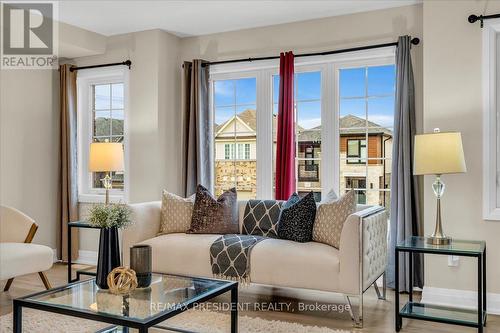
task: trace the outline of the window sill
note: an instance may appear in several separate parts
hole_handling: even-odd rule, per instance
[[[105,195],[103,194],[80,194],[78,197],[78,202],[81,203],[104,203],[105,201]],[[110,203],[123,203],[125,202],[123,194],[111,194],[110,193],[109,198]]]

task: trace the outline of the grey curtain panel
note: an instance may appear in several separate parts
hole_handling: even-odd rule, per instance
[[[183,178],[184,194],[186,197],[196,192],[197,185],[200,184],[213,192],[213,178],[214,170],[213,161],[214,157],[213,142],[213,123],[210,115],[209,100],[209,77],[208,66],[202,67],[203,60],[196,59],[191,62],[184,62],[183,85],[183,141],[182,145],[183,159]]]
[[[58,240],[58,257],[64,261],[67,261],[67,244],[68,222],[77,221],[79,217],[78,212],[77,171],[77,122],[76,79],[76,72],[70,72],[70,65],[65,64],[60,66],[59,72],[60,76],[60,166],[58,211],[59,217]],[[72,243],[71,256],[75,260],[78,256],[78,232],[76,228],[72,228]]]
[[[411,36],[401,36],[398,40],[396,55],[396,90],[394,124],[392,160],[391,191],[391,209],[389,243],[389,258],[387,279],[389,287],[394,287],[395,277],[395,244],[409,237],[423,234],[423,226],[420,220],[418,183],[417,177],[413,175],[413,165],[414,139],[416,128],[414,81],[410,50]],[[409,272],[408,253],[400,256],[400,270],[398,275],[401,291],[409,291]],[[413,279],[415,286],[423,287],[423,258],[417,254],[414,258],[414,275]]]

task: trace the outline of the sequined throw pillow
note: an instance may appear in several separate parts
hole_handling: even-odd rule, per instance
[[[344,223],[349,215],[353,214],[356,210],[356,200],[354,191],[349,191],[340,198],[332,201],[320,204],[317,211],[313,231],[313,240],[317,242],[325,243],[338,249],[340,245],[340,238]]]
[[[183,198],[172,193],[170,193],[165,190],[163,192],[161,210],[161,221],[159,234],[184,233],[188,231],[190,227],[195,197],[194,194],[188,198]]]
[[[234,188],[224,192],[216,199],[212,195],[205,187],[198,185],[195,196],[195,200],[190,227],[188,233],[205,234],[239,234],[239,228],[238,217],[237,196],[236,189]]]
[[[278,224],[278,234],[279,238],[300,242],[308,242],[312,240],[312,233],[316,212],[316,204],[313,192],[311,192],[301,199],[295,192],[283,205]]]

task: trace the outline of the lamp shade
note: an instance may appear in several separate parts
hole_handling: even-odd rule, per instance
[[[124,171],[124,162],[123,143],[90,143],[89,167],[89,171],[94,172],[99,172]]]
[[[466,171],[466,167],[460,132],[435,132],[435,133],[415,135],[414,158],[414,175],[462,173]]]

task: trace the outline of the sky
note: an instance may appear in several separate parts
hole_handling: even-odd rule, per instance
[[[118,83],[114,84],[96,85],[94,87],[95,92],[94,97],[94,109],[96,113],[96,119],[101,117],[106,118],[110,118],[110,109],[112,114],[112,118],[124,120],[123,104],[124,94],[123,83]]]
[[[349,114],[364,118],[368,112],[368,120],[388,128],[393,128],[393,122],[395,82],[395,65],[363,68],[340,69],[340,118]],[[246,79],[217,81],[215,83],[214,103],[215,109],[215,123],[221,124],[229,119],[234,115],[250,108],[256,109],[256,78],[244,78]],[[304,72],[296,73],[295,86],[295,100],[297,108],[298,125],[306,129],[310,129],[321,125],[321,72]],[[279,76],[273,76],[273,111],[277,114],[277,105],[279,90]]]

